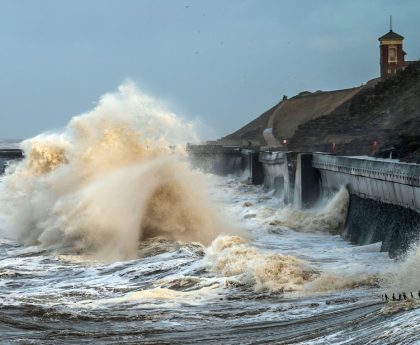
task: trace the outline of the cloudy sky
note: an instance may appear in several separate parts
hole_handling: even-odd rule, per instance
[[[377,38],[389,30],[389,15],[393,14],[394,30],[405,37],[405,50],[410,61],[420,59],[420,0],[355,0],[349,1],[327,0],[63,0],[0,0],[0,138],[25,138],[47,130],[59,129],[65,125],[72,116],[91,109],[99,97],[106,92],[115,90],[124,80],[131,79],[144,91],[169,103],[172,109],[186,118],[201,122],[200,132],[205,139],[220,137],[242,126],[276,103],[284,94],[291,96],[303,90],[329,90],[356,86],[379,75],[379,52]]]

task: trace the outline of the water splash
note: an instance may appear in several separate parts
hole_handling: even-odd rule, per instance
[[[218,236],[207,249],[204,263],[213,271],[221,274],[227,277],[232,277],[237,280],[238,284],[253,287],[256,291],[266,290],[276,292],[301,290],[302,285],[312,279],[317,273],[304,261],[289,255],[283,255],[275,253],[264,253],[259,251],[254,247],[249,245],[241,238],[237,236]]]
[[[383,278],[383,286],[386,290],[398,293],[405,292],[408,294],[412,292],[417,298],[420,293],[420,243],[413,244],[404,257],[402,261],[396,263],[394,269]]]
[[[166,109],[159,101],[141,92],[131,82],[118,87],[118,92],[105,94],[93,110],[72,119],[66,128],[60,133],[43,134],[22,143],[25,159],[9,170],[1,186],[0,222],[7,235],[28,245],[40,245],[47,248],[93,253],[106,260],[134,258],[140,240],[159,235],[176,240],[200,241],[208,244],[217,234],[227,230],[218,217],[214,216],[212,206],[207,200],[200,174],[189,170],[182,147],[186,142],[195,140],[194,126]]]
[[[327,231],[334,234],[341,233],[344,229],[345,222],[347,214],[349,202],[349,192],[343,185],[338,192],[333,196],[321,210],[305,210],[297,209],[291,206],[279,210],[276,214],[274,219],[270,221],[271,225],[276,225],[283,226],[298,231]]]

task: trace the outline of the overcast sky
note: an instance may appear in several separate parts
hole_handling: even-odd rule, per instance
[[[405,37],[404,46],[408,60],[420,59],[420,0],[355,0],[349,1],[327,0],[94,0],[0,0],[0,138],[25,138],[44,131],[63,127],[72,116],[91,109],[102,93],[115,90],[125,79],[132,79],[144,91],[171,104],[171,109],[187,118],[202,121],[201,134],[206,139],[219,137],[239,128],[279,101],[283,94],[292,96],[303,90],[329,90],[357,86],[379,75],[379,51],[377,38],[389,30],[389,15],[393,14],[394,30]]]

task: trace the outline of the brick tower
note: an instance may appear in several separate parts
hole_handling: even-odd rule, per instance
[[[403,43],[404,37],[392,31],[392,17],[390,23],[390,31],[378,39],[380,42],[380,64],[381,78],[384,79],[394,76],[398,71],[404,69],[405,65],[405,54],[406,54],[403,50]]]

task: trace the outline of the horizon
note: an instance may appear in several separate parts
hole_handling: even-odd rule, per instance
[[[0,86],[2,108],[0,112],[2,119],[0,138],[22,140],[38,134],[63,128],[72,117],[91,110],[103,94],[115,91],[127,78],[136,83],[140,89],[167,104],[170,109],[190,121],[199,123],[198,131],[203,140],[217,139],[240,128],[280,101],[283,95],[290,97],[304,91],[329,91],[355,87],[379,76],[379,37],[389,31],[389,15],[393,15],[393,31],[405,36],[404,49],[407,53],[407,60],[417,60],[420,56],[420,42],[416,40],[420,27],[416,14],[420,8],[420,3],[412,0],[404,1],[404,5],[378,0],[367,3],[360,0],[347,4],[326,0],[315,4],[310,1],[265,1],[263,5],[255,0],[229,2],[215,1],[125,1],[123,7],[119,1],[102,2],[94,0],[87,3],[80,0],[60,3],[49,0],[37,4],[23,1],[5,1],[0,5],[3,30],[0,34],[0,39],[6,52],[0,59],[3,70]],[[302,21],[302,11],[307,14]]]

